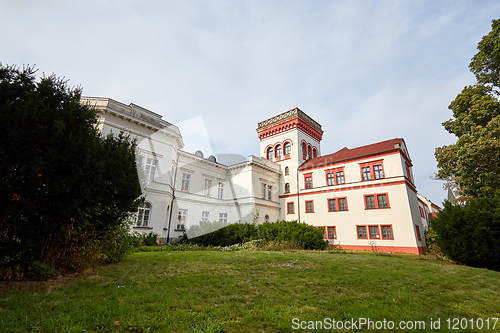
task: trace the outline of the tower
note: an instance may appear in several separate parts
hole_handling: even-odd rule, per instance
[[[282,173],[281,184],[278,192],[280,197],[281,210],[281,218],[289,220],[296,219],[296,206],[292,211],[289,207],[285,207],[284,201],[281,197],[297,193],[297,179],[298,167],[306,160],[320,156],[320,144],[323,132],[321,125],[298,108],[295,108],[258,123],[257,133],[260,140],[260,156],[268,159],[276,163],[280,164]]]

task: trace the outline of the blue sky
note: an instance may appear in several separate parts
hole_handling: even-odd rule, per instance
[[[70,84],[82,86],[84,95],[109,97],[127,103],[135,103],[163,115],[166,120],[174,123],[193,118],[195,123],[203,122],[213,150],[218,153],[258,154],[257,122],[297,106],[321,123],[325,132],[321,147],[323,154],[335,152],[345,146],[354,147],[396,137],[404,137],[414,164],[414,172],[419,192],[440,204],[446,195],[441,182],[431,179],[437,168],[433,154],[435,147],[452,143],[455,139],[442,129],[441,122],[452,116],[447,107],[463,87],[475,80],[468,70],[468,64],[481,37],[489,32],[491,20],[500,16],[500,1],[157,1],[4,1],[0,2],[1,62],[11,64],[36,64],[40,71],[68,77]],[[188,136],[187,150],[204,145]]]

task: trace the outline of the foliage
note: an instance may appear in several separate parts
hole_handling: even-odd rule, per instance
[[[122,224],[105,234],[98,242],[98,252],[100,261],[107,263],[115,263],[120,261],[128,252],[135,247],[137,243],[135,235],[131,234],[129,231],[130,226],[128,222],[123,222]]]
[[[438,169],[437,177],[447,181],[449,186],[454,189],[458,195],[458,200],[464,202],[472,198],[492,196],[496,189],[500,188],[500,144],[498,139],[500,135],[500,103],[497,97],[499,93],[500,81],[500,19],[492,22],[492,31],[482,39],[478,46],[479,51],[473,58],[469,67],[476,77],[477,84],[465,87],[462,91],[448,107],[453,113],[453,118],[442,123],[447,131],[458,137],[456,144],[436,148],[435,154],[438,164]]]
[[[128,137],[124,135],[102,137],[97,128],[97,115],[94,109],[80,103],[81,90],[67,87],[67,82],[53,75],[36,80],[34,68],[29,67],[21,69],[0,65],[0,139],[4,143],[0,148],[0,270],[16,267],[26,269],[34,262],[41,262],[56,269],[73,270],[85,266],[85,261],[95,258],[96,241],[118,228],[131,212],[136,211],[141,192],[137,175],[135,159],[135,143]]]
[[[149,232],[151,233],[145,234],[142,237],[143,244],[146,246],[153,246],[158,244],[158,235],[155,233]]]
[[[228,222],[216,221],[201,221],[199,222],[201,223],[190,226],[190,227],[186,232],[186,236],[189,238],[193,238],[207,234],[228,226]]]
[[[241,244],[253,240],[259,239],[265,242],[270,242],[287,243],[286,248],[311,249],[323,249],[327,246],[323,238],[323,231],[306,224],[293,221],[282,221],[273,223],[264,223],[259,225],[251,224],[232,224],[210,233],[188,240],[192,243],[208,246],[228,246],[236,244]]]
[[[472,199],[466,206],[454,205],[446,201],[443,210],[438,213],[437,217],[432,220],[431,226],[431,234],[435,232],[435,241],[443,253],[451,259],[464,264],[477,267],[483,267],[495,270],[500,270],[500,220],[500,191],[492,198],[482,198]]]

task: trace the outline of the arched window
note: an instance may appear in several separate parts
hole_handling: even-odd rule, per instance
[[[313,152],[312,157],[315,158],[317,157],[317,150],[315,146],[312,151]]]
[[[139,226],[148,226],[149,220],[150,222],[151,209],[151,205],[149,202],[145,202],[140,206],[138,207],[138,211],[136,217],[136,225]]]
[[[286,142],[285,144],[284,142],[284,155],[290,155],[291,150],[291,146],[290,142]]]
[[[270,219],[269,215],[265,215],[265,222],[269,222],[270,220]]]
[[[285,173],[285,175],[289,175],[289,168],[290,167],[286,166],[284,171]]]
[[[273,156],[273,148],[271,147],[269,147],[267,151],[267,159],[272,160]]]
[[[312,149],[311,145],[308,145],[307,154],[307,159],[311,159],[312,157]]]
[[[282,149],[281,145],[277,145],[275,149],[275,154],[276,158],[280,158],[281,157]]]
[[[289,193],[290,191],[290,185],[289,183],[285,183],[285,187],[284,191],[285,193]]]
[[[302,149],[303,159],[307,159],[307,149],[306,144],[304,141],[302,144]]]

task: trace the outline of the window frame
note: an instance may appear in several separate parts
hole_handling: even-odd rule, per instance
[[[357,239],[360,240],[368,239],[369,236],[367,228],[367,225],[356,225],[356,231]],[[360,237],[359,232],[358,233],[359,228],[364,228],[365,232],[365,236],[367,237]]]
[[[394,240],[394,233],[392,224],[381,224],[380,227],[380,232],[381,240]],[[392,238],[385,238],[382,229],[384,227],[390,227]]]
[[[187,218],[188,210],[189,209],[178,209],[177,217],[176,226],[175,230],[180,231],[186,230],[185,229],[185,223]],[[180,218],[183,218],[182,223],[181,225],[180,223]],[[182,212],[183,214],[180,213]]]
[[[310,214],[310,213],[314,213],[315,212],[314,209],[314,200],[306,200],[305,203],[305,213]],[[307,205],[309,203],[311,203],[311,206],[312,210],[308,212]]]
[[[415,225],[415,229],[417,237],[417,240],[421,242],[422,240],[422,236],[420,231],[420,227],[417,225]]]
[[[294,203],[292,200],[291,202],[287,202],[287,215],[295,214]],[[290,208],[290,204],[291,206],[291,211]]]
[[[289,141],[287,141],[283,143],[283,152],[284,156],[287,156],[291,154],[291,142]]]
[[[335,176],[335,175],[334,171],[326,171],[326,176],[325,174],[326,180],[326,185],[328,186],[332,186],[336,185]],[[330,174],[332,176],[331,179],[331,185],[329,181],[329,179]]]
[[[304,189],[312,189],[314,188],[313,181],[312,173],[306,173],[308,174],[304,174]],[[310,176],[310,187],[307,187],[307,183],[306,178],[309,178]]]
[[[327,225],[329,226],[325,226],[325,234],[326,238],[324,239],[331,240],[337,240],[337,236],[336,227],[335,225]],[[330,238],[329,235],[328,228],[334,228],[334,238]]]
[[[289,174],[289,167],[287,166],[285,166],[284,173],[285,176],[288,176]]]
[[[182,175],[181,182],[181,191],[188,192],[190,191],[191,178],[191,174],[189,173],[184,172]]]
[[[349,210],[348,205],[347,197],[345,196],[341,197],[337,197],[327,198],[327,208],[328,212],[344,212]],[[342,210],[341,211],[339,201],[340,203],[340,199],[345,199],[345,210]],[[330,200],[334,200],[335,202],[335,206],[336,210],[330,210],[330,203],[329,205]]]
[[[343,168],[341,169],[343,170],[336,171],[335,174],[335,179],[336,185],[341,185],[345,184],[345,176]],[[341,176],[342,182],[339,183],[339,175],[341,172]]]
[[[152,205],[149,201],[145,201],[142,205],[137,208],[136,219],[135,227],[149,227],[150,222],[152,213]],[[145,219],[146,213],[145,215],[146,211],[148,213],[147,215],[147,219]],[[141,224],[139,224],[139,216],[141,217],[140,220]]]
[[[274,156],[274,151],[273,147],[268,147],[266,150],[266,157],[268,160],[272,160]]]
[[[282,156],[282,148],[281,144],[277,144],[274,148],[274,157],[277,158],[281,158]]]
[[[378,193],[364,194],[363,197],[364,202],[365,210],[384,209],[388,209],[391,208],[389,200],[388,192],[384,192],[386,193]],[[387,207],[379,207],[378,196],[383,196],[381,195],[386,195]],[[368,208],[367,205],[366,198],[370,196],[372,196],[374,197],[374,201],[375,207],[373,208]]]
[[[219,212],[219,219],[218,221],[222,223],[227,223],[228,217],[228,213],[226,212]]]
[[[381,240],[380,226],[377,224],[373,224],[371,225],[367,225],[368,229],[368,235],[370,240]],[[372,238],[371,235],[370,231],[370,227],[376,227],[377,229],[378,238]]]
[[[158,165],[158,159],[151,157],[146,157],[146,161],[144,167],[145,175],[147,182],[154,182],[156,177],[156,173]]]
[[[284,193],[290,193],[290,183],[286,182],[288,183],[285,183],[284,189]]]
[[[217,198],[219,199],[223,199],[224,193],[224,182],[222,181],[218,181],[217,190]]]
[[[359,163],[360,169],[361,181],[368,181],[385,179],[386,175],[384,166],[383,159],[372,161],[367,162]],[[381,165],[383,178],[375,178],[375,174],[374,167],[376,165]],[[364,179],[363,174],[364,176],[363,169],[365,168],[369,168],[370,174],[370,179]]]
[[[210,211],[202,211],[201,223],[202,222],[209,222],[210,218],[209,215],[210,217]]]

